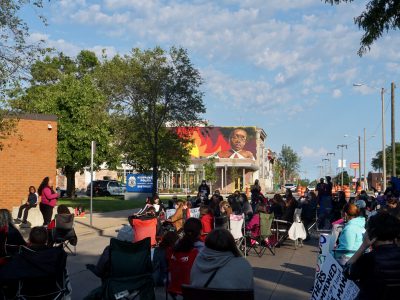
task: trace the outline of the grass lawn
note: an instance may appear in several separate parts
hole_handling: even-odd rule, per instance
[[[124,200],[123,197],[110,197],[105,196],[103,197],[93,197],[93,212],[107,212],[114,211],[131,209],[136,208],[140,208],[144,206],[145,200]],[[84,207],[85,211],[90,211],[90,198],[77,198],[73,200],[69,198],[62,198],[58,200],[58,204],[63,204],[74,208],[78,206]]]

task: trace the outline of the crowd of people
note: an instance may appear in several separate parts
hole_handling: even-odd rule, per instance
[[[303,223],[309,240],[310,236],[309,228],[315,223],[319,229],[331,230],[336,240],[332,254],[343,267],[346,276],[354,280],[361,287],[360,299],[372,299],[386,288],[388,282],[400,282],[400,211],[399,196],[396,190],[390,188],[382,194],[369,194],[364,191],[347,200],[343,191],[333,194],[331,178],[320,179],[315,191],[307,191],[297,199],[290,190],[286,190],[284,196],[278,193],[269,199],[263,195],[259,182],[255,182],[251,189],[251,197],[238,191],[224,199],[217,190],[210,194],[210,189],[205,181],[200,185],[197,196],[179,200],[175,195],[165,205],[157,195],[147,198],[144,207],[128,218],[130,226],[125,226],[118,234],[118,239],[133,242],[141,240],[143,236],[138,227],[144,224],[151,224],[144,236],[151,235],[153,273],[154,285],[167,286],[167,291],[173,298],[182,294],[182,284],[203,287],[231,289],[253,289],[253,270],[237,245],[230,231],[230,221],[239,216],[244,216],[245,229],[253,238],[260,235],[261,214],[274,214],[275,218],[292,224],[296,209],[302,209],[300,218]],[[39,251],[53,246],[55,223],[51,218],[53,208],[56,204],[57,194],[52,191],[50,178],[45,178],[39,188],[37,195],[34,187],[30,187],[27,202],[19,209],[18,220],[13,220],[9,211],[5,209],[0,209],[0,264],[5,266],[12,257],[12,246],[23,246]],[[43,227],[32,228],[29,240],[25,241],[13,221],[25,223],[29,208],[37,204],[40,195],[40,206],[44,221]],[[88,266],[97,276],[103,279],[109,275],[109,249],[105,248],[97,264]],[[67,215],[71,212],[61,204],[57,209],[57,215]],[[76,246],[77,238],[73,232],[67,238]],[[35,233],[40,231],[42,237],[39,244],[35,239]],[[376,289],[371,291],[371,278],[375,278]]]

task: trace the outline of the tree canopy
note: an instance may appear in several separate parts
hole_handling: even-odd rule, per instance
[[[354,18],[355,24],[364,31],[363,35],[360,42],[360,47],[357,53],[361,56],[370,50],[371,45],[385,33],[391,30],[396,30],[400,28],[400,2],[392,0],[371,0],[367,2],[365,10],[358,16]],[[332,5],[344,2],[352,2],[355,0],[323,0]]]
[[[119,156],[114,153],[115,149],[111,134],[111,121],[108,114],[108,103],[106,98],[96,86],[92,76],[94,68],[100,65],[94,53],[87,51],[83,51],[75,58],[67,57],[61,53],[54,57],[47,57],[41,61],[37,61],[31,68],[31,75],[30,86],[24,90],[20,89],[12,102],[13,107],[23,112],[34,113],[55,114],[58,118],[58,128],[57,165],[64,170],[67,177],[67,195],[74,197],[75,185],[75,173],[90,165],[91,140],[97,142],[95,161],[97,167],[104,162],[108,162],[109,166],[114,166]]]
[[[383,162],[382,151],[378,151],[375,156],[372,160],[371,164],[374,169],[374,170],[378,170],[382,171],[383,167]],[[387,174],[393,174],[392,165],[392,147],[391,145],[386,147],[385,152],[386,150],[386,168]],[[400,174],[400,143],[395,143],[396,151],[396,174]]]
[[[292,180],[295,175],[299,169],[301,160],[297,153],[289,146],[285,145],[282,145],[282,147],[281,151],[278,156],[279,165],[282,170],[285,180]]]
[[[115,120],[122,122],[123,126],[118,126],[123,130],[122,135],[128,137],[122,144],[126,158],[144,169],[153,170],[153,194],[157,189],[158,168],[173,168],[180,164],[189,162],[188,138],[167,128],[177,126],[191,126],[201,121],[200,116],[205,110],[200,89],[202,82],[199,71],[192,66],[186,50],[179,48],[171,48],[169,52],[157,47],[149,50],[133,49],[131,53],[124,56],[116,56],[106,61],[97,76],[99,85],[108,97]]]

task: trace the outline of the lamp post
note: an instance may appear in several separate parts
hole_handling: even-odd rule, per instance
[[[329,159],[330,164],[329,169],[329,174],[332,178],[333,177],[332,170],[332,159],[331,161],[330,156],[335,156],[335,153],[331,152],[327,153],[326,155]]]
[[[341,168],[341,188],[343,191],[343,175],[344,171],[343,154],[343,148],[345,147],[347,150],[347,145],[342,144],[337,146],[337,149],[341,148],[341,166],[340,164]]]
[[[331,160],[328,158],[323,158],[322,161],[324,164],[324,175],[327,176],[327,167],[326,162]]]

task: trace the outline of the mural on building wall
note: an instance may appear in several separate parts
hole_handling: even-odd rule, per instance
[[[196,127],[191,129],[183,128],[177,128],[178,133],[184,131],[186,135],[189,129],[191,137],[193,141],[193,146],[191,150],[191,154],[192,158],[207,158],[211,157],[222,158],[245,159],[249,159],[256,160],[256,127]]]

